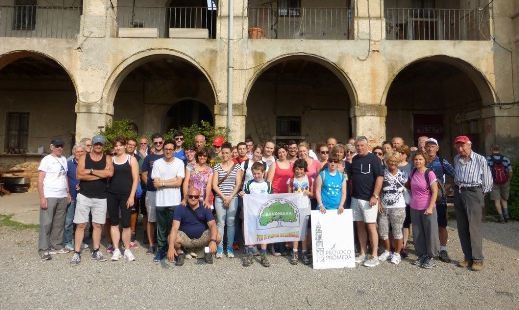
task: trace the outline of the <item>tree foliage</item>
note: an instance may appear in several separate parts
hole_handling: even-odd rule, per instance
[[[211,147],[214,137],[219,136],[223,136],[225,139],[225,141],[228,141],[229,130],[225,128],[216,128],[208,122],[204,121],[201,121],[200,124],[193,124],[190,126],[177,129],[172,129],[165,134],[165,140],[172,140],[174,133],[178,130],[182,131],[184,138],[184,147],[186,148],[194,145],[194,139],[197,134],[203,134],[206,138],[206,147]]]
[[[276,202],[265,208],[261,211],[259,222],[261,226],[266,226],[274,222],[279,222],[280,225],[282,221],[283,222],[296,222],[297,218],[296,214],[294,210],[290,204],[281,202]]]
[[[113,140],[117,137],[121,136],[127,139],[131,138],[133,139],[137,139],[138,135],[134,127],[134,123],[129,120],[114,120],[98,132],[105,137],[107,141],[104,147],[104,151],[110,151],[113,147]]]

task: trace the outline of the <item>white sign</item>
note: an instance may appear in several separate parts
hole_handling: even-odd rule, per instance
[[[347,209],[340,215],[334,210],[328,210],[324,215],[318,211],[311,211],[312,250],[313,258],[313,269],[342,268],[346,267],[351,268],[355,268],[355,257],[353,231],[353,224],[352,209]]]
[[[300,194],[256,194],[244,195],[243,199],[244,207],[244,225],[245,245],[251,245],[265,243],[287,242],[294,241],[303,240],[306,234],[306,230],[310,213],[310,203],[308,197]]]

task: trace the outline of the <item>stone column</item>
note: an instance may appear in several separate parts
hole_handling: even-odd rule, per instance
[[[99,130],[104,128],[112,119],[112,115],[103,111],[103,105],[95,103],[94,104],[85,102],[78,101],[76,104],[76,133],[75,138],[78,143],[81,139],[87,137],[91,137],[97,134]]]
[[[387,110],[386,106],[377,104],[363,104],[351,108],[350,116],[351,116],[353,124],[353,136],[365,136],[368,138],[370,146],[373,147],[381,144],[381,142],[385,140],[386,130],[386,122]]]

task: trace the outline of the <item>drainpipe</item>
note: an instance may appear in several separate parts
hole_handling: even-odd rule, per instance
[[[228,62],[227,85],[227,127],[230,131],[232,127],[233,105],[232,99],[233,87],[233,65],[232,45],[233,39],[232,41],[233,33],[233,0],[228,0],[228,56]]]

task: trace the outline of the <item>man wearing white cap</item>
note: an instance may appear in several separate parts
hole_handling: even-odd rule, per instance
[[[425,150],[431,161],[427,166],[427,168],[433,170],[438,181],[443,185],[445,185],[446,179],[446,175],[454,179],[454,169],[449,162],[438,154],[439,149],[439,145],[437,140],[433,138],[428,138],[425,143]],[[450,264],[450,259],[447,250],[448,233],[447,226],[448,223],[447,218],[447,205],[446,196],[444,195],[436,200],[436,206],[438,223],[440,244],[439,260]]]
[[[464,256],[464,260],[458,263],[458,266],[464,268],[470,267],[474,271],[479,271],[483,269],[482,232],[481,233],[482,213],[484,205],[484,194],[492,190],[493,182],[491,172],[485,157],[472,151],[472,144],[470,140],[467,136],[458,136],[454,141],[456,151],[458,152],[454,159],[455,176],[454,181],[456,186],[455,191],[455,207],[458,233],[462,249]]]

